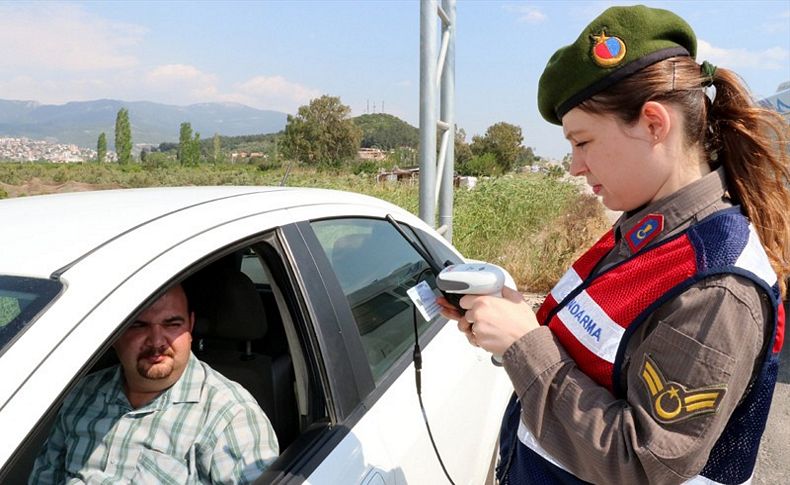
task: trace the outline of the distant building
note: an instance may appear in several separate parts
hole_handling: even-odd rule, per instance
[[[387,158],[387,153],[382,150],[378,148],[360,148],[357,153],[358,158],[365,160],[383,160]]]

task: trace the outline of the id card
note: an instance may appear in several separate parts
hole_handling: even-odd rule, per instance
[[[406,291],[408,295],[414,303],[421,314],[426,321],[430,321],[440,313],[441,308],[438,304],[436,295],[430,287],[425,281],[419,281],[421,282]]]

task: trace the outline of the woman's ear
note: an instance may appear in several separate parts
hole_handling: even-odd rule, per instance
[[[654,101],[648,101],[643,105],[641,109],[639,122],[640,126],[648,137],[650,142],[654,144],[664,140],[669,133],[671,126],[671,119],[670,112],[664,104]]]

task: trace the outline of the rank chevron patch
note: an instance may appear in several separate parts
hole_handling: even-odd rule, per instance
[[[681,384],[666,380],[653,360],[647,354],[640,374],[650,396],[651,402],[651,413],[657,421],[664,423],[672,423],[702,415],[716,412],[726,392],[726,385],[720,385],[697,389],[688,390]]]

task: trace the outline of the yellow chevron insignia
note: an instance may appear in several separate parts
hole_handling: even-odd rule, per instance
[[[726,385],[722,385],[690,390],[678,383],[666,380],[653,360],[647,354],[640,374],[650,396],[652,405],[651,412],[658,421],[664,423],[672,423],[705,414],[716,412],[726,392]]]

